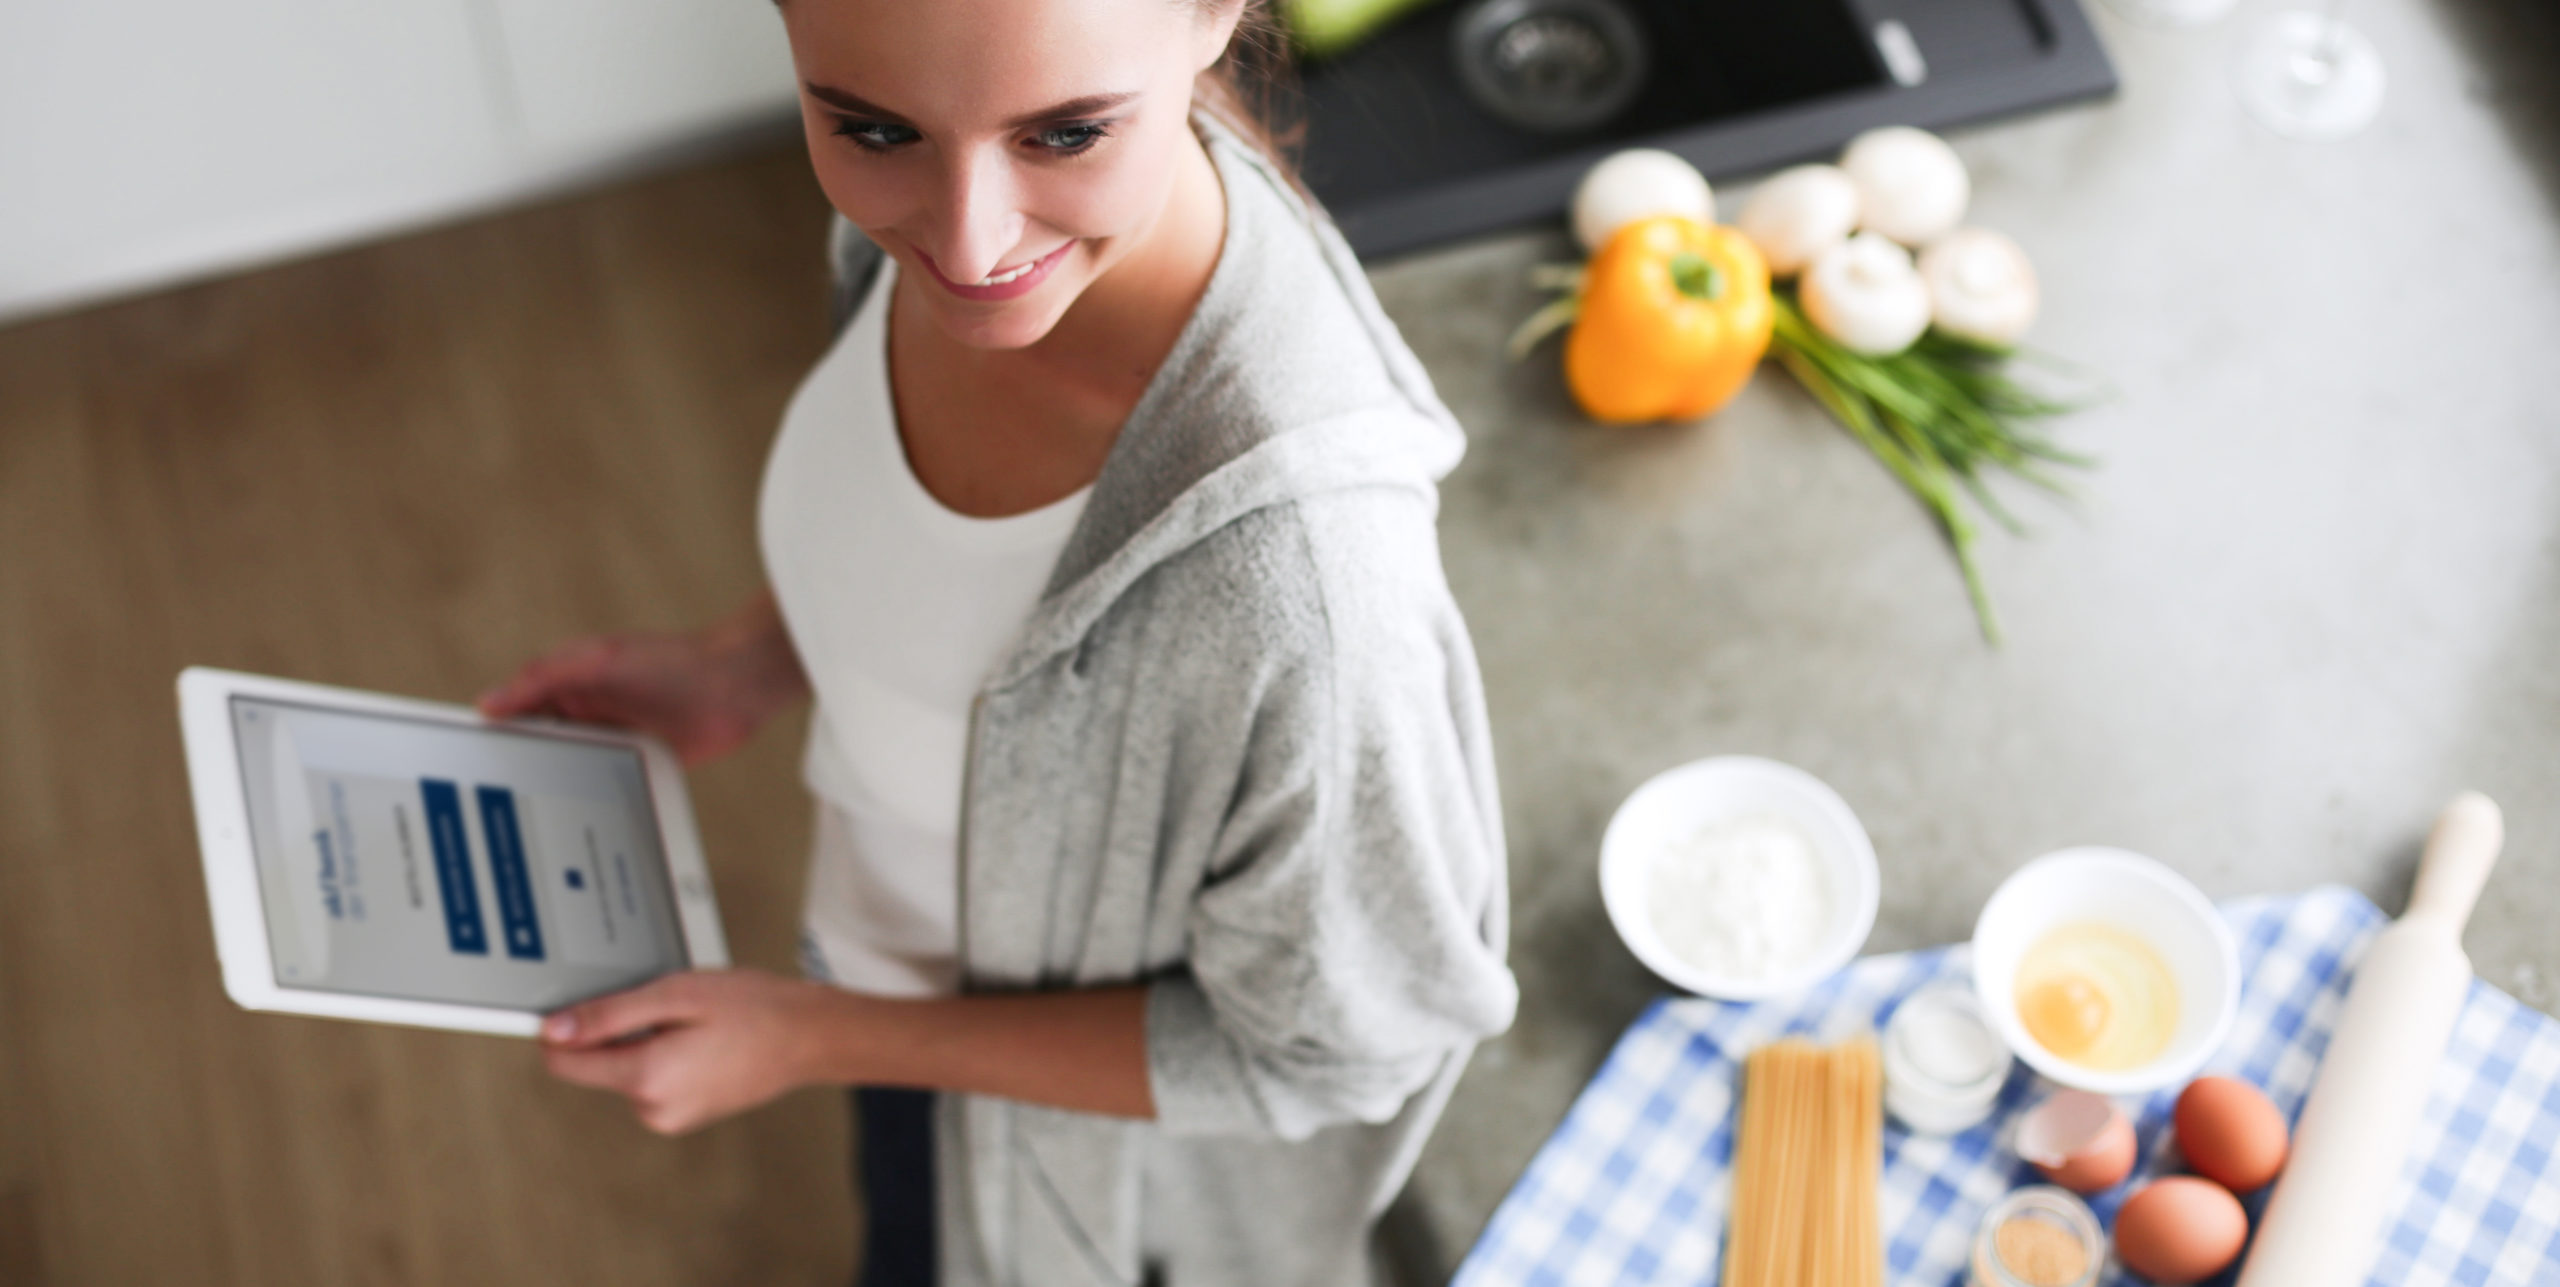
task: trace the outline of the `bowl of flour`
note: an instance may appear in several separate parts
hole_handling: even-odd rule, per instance
[[[1879,894],[1878,864],[1868,835],[1843,799],[1819,779],[1789,765],[1755,757],[1726,755],[1685,764],[1652,777],[1622,802],[1603,836],[1599,866],[1604,905],[1617,933],[1639,960],[1667,981],[1699,995],[1732,1000],[1756,1000],[1796,992],[1823,979],[1853,958],[1871,931]]]

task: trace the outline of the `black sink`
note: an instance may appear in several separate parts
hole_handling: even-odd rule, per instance
[[[1586,167],[1619,147],[1654,145],[1683,155],[1715,178],[1831,155],[1863,129],[1894,122],[1933,128],[2111,93],[2117,81],[2087,19],[2074,0],[1473,0],[1426,7],[1344,54],[1303,68],[1306,179],[1362,255],[1382,255],[1559,215]]]

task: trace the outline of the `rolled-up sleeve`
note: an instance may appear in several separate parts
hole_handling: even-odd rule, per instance
[[[1205,879],[1188,912],[1188,966],[1154,980],[1147,1011],[1150,1075],[1160,1127],[1174,1134],[1235,1134],[1300,1139],[1333,1124],[1388,1121],[1450,1061],[1510,1025],[1518,994],[1505,960],[1502,827],[1472,656],[1452,606],[1435,613],[1374,583],[1313,602],[1327,644],[1260,695],[1241,775]]]

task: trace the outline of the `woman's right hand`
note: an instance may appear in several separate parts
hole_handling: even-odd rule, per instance
[[[695,633],[605,635],[572,642],[524,666],[513,677],[478,698],[476,705],[487,718],[544,717],[617,726],[649,733],[667,743],[688,766],[704,762],[742,746],[765,721],[807,694],[808,684],[769,592],[727,621]]]

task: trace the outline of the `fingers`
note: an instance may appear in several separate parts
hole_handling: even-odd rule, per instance
[[[594,1050],[615,1042],[647,1034],[652,1029],[680,1024],[697,1014],[695,987],[690,974],[671,975],[633,989],[555,1011],[545,1019],[542,1035],[547,1046],[570,1050]]]
[[[550,701],[549,687],[538,674],[539,663],[533,663],[499,685],[478,695],[474,703],[484,718],[501,719],[544,713]]]
[[[552,1074],[571,1083],[620,1093],[647,1128],[665,1134],[679,1134],[767,1101],[809,1079],[804,1060],[811,998],[829,990],[751,970],[718,970],[671,975],[635,989],[557,1011],[544,1023],[544,1058]]]
[[[614,1044],[592,1049],[546,1046],[543,1053],[548,1070],[562,1081],[622,1095],[645,1128],[662,1135],[684,1134],[721,1115],[684,1090],[677,1066],[687,1061],[677,1046],[699,1037],[696,1031],[650,1036],[628,1044]]]
[[[552,1013],[543,1024],[544,1060],[551,1074],[562,1080],[623,1095],[646,1127],[660,1134],[676,1134],[697,1124],[665,1095],[666,1061],[679,1034],[667,1032],[692,1012],[686,976],[679,975]]]
[[[507,718],[543,712],[550,705],[559,686],[561,667],[553,658],[544,658],[528,664],[498,686],[479,695],[475,703],[485,717]]]
[[[555,1077],[576,1084],[636,1097],[643,1085],[650,1052],[636,1045],[585,1050],[554,1046],[546,1047],[543,1053],[546,1066]]]
[[[574,1084],[622,1094],[644,1126],[661,1135],[683,1134],[705,1121],[698,1109],[686,1107],[663,1094],[658,1084],[666,1080],[652,1065],[668,1056],[657,1039],[638,1044],[583,1051],[552,1046],[544,1051],[545,1062],[553,1076]]]
[[[529,689],[524,680],[516,678],[476,695],[473,704],[484,718],[505,719],[541,713],[543,705],[539,694]]]
[[[576,641],[529,663],[504,682],[478,696],[475,703],[484,716],[495,719],[537,714],[562,714],[561,705],[578,688],[593,681],[615,653],[615,642],[609,637]]]

